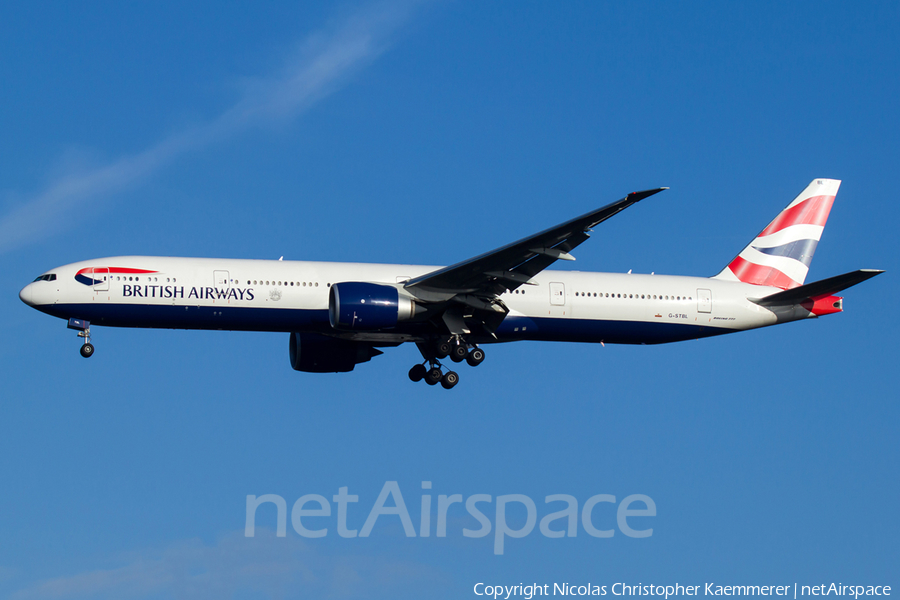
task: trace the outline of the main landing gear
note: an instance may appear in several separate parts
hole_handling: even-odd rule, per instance
[[[77,336],[84,339],[84,343],[81,347],[80,352],[81,356],[85,358],[90,358],[94,353],[94,347],[91,341],[90,326],[90,322],[82,319],[69,319],[67,327],[77,331]]]
[[[441,364],[435,361],[430,363],[430,368],[425,366],[425,364],[417,364],[412,367],[409,372],[409,377],[411,381],[416,382],[424,380],[428,385],[435,385],[439,382],[446,389],[450,389],[458,383],[459,377],[457,373],[453,371],[447,371],[445,374],[441,369]]]
[[[443,365],[438,361],[449,356],[453,362],[459,363],[465,360],[470,366],[476,366],[483,362],[485,355],[484,351],[476,346],[470,349],[467,343],[460,338],[445,340],[441,340],[429,348],[419,343],[420,350],[425,358],[423,363],[414,365],[409,372],[410,381],[416,382],[424,380],[427,384],[432,386],[440,383],[444,389],[452,389],[459,381],[459,375],[454,371],[442,372]]]

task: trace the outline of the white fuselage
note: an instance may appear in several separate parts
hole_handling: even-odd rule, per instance
[[[89,320],[93,325],[298,332],[302,331],[332,333],[328,315],[330,286],[347,280],[395,285],[441,268],[437,266],[128,256],[92,260],[66,265],[49,271],[19,293],[25,303],[54,316]],[[773,288],[700,277],[600,273],[546,270],[533,277],[532,283],[500,296],[510,311],[490,341],[536,340],[623,343],[659,343],[690,339],[771,325],[781,320],[775,313],[748,300],[781,291]],[[415,341],[417,323],[409,322],[371,336],[356,334],[355,340]]]

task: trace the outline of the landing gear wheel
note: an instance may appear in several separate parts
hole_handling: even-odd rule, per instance
[[[428,370],[424,378],[425,382],[429,385],[435,385],[442,380],[442,373],[439,367],[433,367]]]
[[[457,363],[461,362],[467,358],[468,352],[466,345],[462,344],[456,344],[453,348],[450,354],[450,357],[452,361]]]
[[[410,369],[409,373],[409,377],[411,381],[416,382],[420,381],[426,376],[427,372],[426,367],[422,364],[416,364]]]
[[[441,380],[441,384],[444,389],[450,389],[454,387],[459,381],[459,377],[457,373],[452,371],[448,371]]]
[[[80,352],[81,356],[85,358],[89,358],[93,355],[94,351],[94,346],[90,343],[86,343],[81,346]]]
[[[475,348],[470,352],[466,358],[467,363],[471,366],[477,366],[483,362],[485,355],[484,351],[479,348]]]
[[[453,348],[453,344],[449,341],[443,341],[437,343],[435,347],[436,356],[439,360],[445,358],[452,352]]]

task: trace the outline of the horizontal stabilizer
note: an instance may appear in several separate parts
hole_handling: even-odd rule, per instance
[[[753,302],[761,306],[784,306],[800,304],[806,301],[834,294],[871,278],[884,272],[883,270],[861,269],[776,293],[760,299],[752,299]]]

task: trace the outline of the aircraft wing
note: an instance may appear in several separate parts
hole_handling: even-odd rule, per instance
[[[450,294],[469,294],[494,296],[528,283],[531,278],[558,260],[575,260],[569,253],[588,238],[591,228],[611,217],[633,204],[668,188],[663,187],[629,194],[624,198],[544,231],[467,260],[409,280],[404,286],[412,292],[420,291]]]

